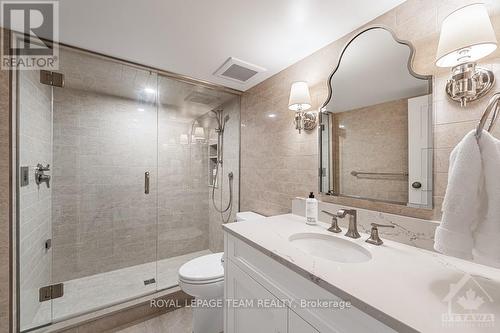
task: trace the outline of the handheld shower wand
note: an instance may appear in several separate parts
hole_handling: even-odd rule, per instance
[[[223,179],[221,179],[221,187],[220,194],[221,208],[218,207],[215,201],[215,186],[212,187],[212,203],[214,208],[217,212],[221,214],[221,218],[223,223],[227,223],[231,215],[232,210],[233,192],[233,180],[234,176],[232,171],[228,173],[229,189],[229,202],[225,208],[223,208]],[[215,172],[214,179],[216,181],[219,175],[219,168],[223,168],[224,135],[225,125],[229,119],[229,115],[226,115],[222,120],[222,110],[215,111],[210,111],[215,113],[218,125],[216,131],[218,134],[218,155]],[[227,218],[224,218],[224,213],[226,213],[229,212]]]

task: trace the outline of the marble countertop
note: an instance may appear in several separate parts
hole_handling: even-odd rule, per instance
[[[366,243],[367,234],[361,233],[361,238],[355,240],[344,236],[345,231],[339,235],[327,231],[328,225],[320,222],[315,226],[306,225],[304,217],[291,214],[286,214],[246,222],[234,223],[224,225],[224,230],[254,247],[327,290],[335,294],[398,331],[419,332],[500,332],[500,270],[395,242],[387,240],[380,247]],[[292,234],[306,232],[324,234],[345,239],[355,243],[370,251],[372,259],[361,263],[339,263],[307,254],[294,246],[288,239]]]

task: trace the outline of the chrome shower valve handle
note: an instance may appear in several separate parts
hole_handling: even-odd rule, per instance
[[[45,167],[40,163],[39,162],[35,168],[35,181],[38,186],[42,183],[46,183],[47,188],[50,188],[50,182],[51,176],[49,175],[44,174],[44,172],[49,171],[50,171],[50,164],[48,164]]]

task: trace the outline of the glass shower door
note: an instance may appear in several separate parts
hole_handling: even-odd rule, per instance
[[[156,291],[157,219],[157,109],[156,102],[157,78],[156,74],[93,55],[63,48],[60,54],[60,71],[65,77],[65,88],[54,88],[54,133],[53,230],[53,283],[64,283],[64,296],[53,301],[53,320],[59,320]]]
[[[41,83],[41,71],[20,71],[17,76],[18,196],[20,330],[24,331],[154,292],[157,288],[156,258],[157,252],[157,74],[86,53],[63,48],[60,51],[60,67],[58,72],[64,76],[64,87],[56,87]]]

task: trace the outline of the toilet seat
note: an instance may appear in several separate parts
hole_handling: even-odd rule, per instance
[[[198,285],[216,283],[224,280],[224,270],[222,260],[223,252],[206,255],[193,259],[181,266],[179,270],[179,280],[188,284],[194,284]]]

